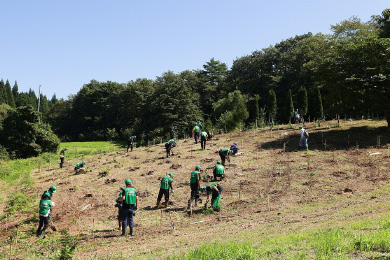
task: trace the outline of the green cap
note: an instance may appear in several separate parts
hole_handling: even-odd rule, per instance
[[[83,161],[83,164],[86,165],[86,163],[87,162]]]
[[[299,129],[302,129],[304,127],[300,126],[299,125]]]
[[[200,165],[198,165],[194,168],[197,170],[200,170],[201,169]]]
[[[53,193],[57,192],[56,191],[56,186],[51,186],[51,188],[50,188]]]
[[[125,182],[126,185],[131,184],[131,180],[130,179],[126,179]]]
[[[201,192],[205,190],[207,188],[205,187],[201,187],[200,190]]]
[[[66,152],[68,149],[69,148],[65,148]]]
[[[169,173],[168,176],[173,177],[173,174],[171,173]]]
[[[217,164],[221,164],[221,161],[219,160],[218,159]]]

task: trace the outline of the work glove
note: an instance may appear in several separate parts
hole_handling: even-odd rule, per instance
[[[229,158],[228,162],[230,163],[231,162]]]
[[[171,193],[174,193],[174,190],[172,188]]]
[[[134,209],[136,211],[138,208],[137,204]]]
[[[55,206],[55,202],[52,201],[51,206],[54,207]]]
[[[119,200],[117,199],[116,198],[115,202],[119,203]]]

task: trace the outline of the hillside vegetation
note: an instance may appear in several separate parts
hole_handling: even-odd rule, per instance
[[[42,157],[24,161],[26,173],[20,174],[12,173],[3,178],[1,197],[2,208],[8,213],[1,216],[0,257],[15,259],[68,259],[72,257],[80,259],[160,259],[287,259],[365,259],[389,255],[390,251],[390,214],[389,195],[390,137],[384,120],[350,120],[337,122],[305,123],[309,133],[309,152],[296,150],[298,139],[298,125],[284,126],[217,135],[203,151],[192,139],[180,139],[172,157],[165,158],[164,143],[137,148],[128,154],[123,147],[99,151],[99,144],[95,143],[91,153],[84,143],[65,143],[60,146],[69,148],[63,169],[58,168],[59,156],[48,155],[44,161]],[[202,165],[202,176],[212,175],[212,168],[219,159],[217,151],[223,147],[227,147],[237,142],[242,155],[232,157],[226,168],[227,179],[219,183],[223,186],[222,199],[222,213],[218,216],[199,207],[190,212],[186,208],[190,194],[189,175],[196,165]],[[115,200],[126,178],[131,178],[140,200],[140,206],[135,217],[135,236],[121,237],[117,226]],[[57,185],[57,191],[54,195],[53,223],[58,231],[47,230],[46,239],[36,239],[38,197],[52,185]],[[168,209],[154,209],[160,183],[160,178],[171,172],[174,174],[174,191]],[[76,163],[83,160],[87,162],[87,174],[73,175],[73,168]],[[13,168],[16,161],[2,162],[2,169]],[[203,177],[203,185],[208,185],[207,178]]]

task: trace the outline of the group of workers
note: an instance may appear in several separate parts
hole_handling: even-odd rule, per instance
[[[122,188],[116,200],[118,209],[118,221],[119,229],[122,230],[122,236],[126,236],[126,230],[127,224],[130,228],[130,235],[134,235],[134,223],[133,218],[138,207],[138,201],[137,192],[130,179],[125,179],[126,188]],[[221,210],[221,203],[220,201],[222,189],[222,185],[214,183],[201,187],[200,183],[201,177],[201,165],[196,165],[194,170],[190,175],[190,186],[191,192],[187,208],[190,209],[193,202],[195,207],[202,202],[200,199],[200,192],[206,192],[207,198],[204,207],[207,208],[208,201],[211,194],[211,206],[217,215]],[[51,209],[55,203],[51,201],[52,196],[56,191],[56,187],[52,186],[49,190],[45,191],[42,196],[39,205],[39,226],[36,235],[41,236],[47,228],[51,219]],[[213,181],[222,181],[225,177],[225,163],[227,159],[230,163],[230,155],[237,155],[239,148],[235,142],[230,148],[221,148],[218,152],[220,157],[213,169]],[[173,174],[170,173],[161,179],[160,188],[157,199],[156,208],[159,208],[163,195],[164,199],[163,207],[168,207],[170,193],[175,193],[172,185],[173,181]],[[201,147],[204,151],[206,144],[206,140],[210,140],[213,136],[213,130],[206,132],[201,132],[203,127],[201,121],[196,122],[193,131],[196,144],[200,135],[201,139]],[[172,149],[177,144],[174,132],[176,128],[172,127],[171,132],[171,139],[165,145],[167,158],[173,154]],[[300,125],[300,138],[298,148],[299,149],[303,146],[308,149],[307,141],[309,136],[306,130]],[[85,161],[77,163],[74,169],[76,174],[85,172],[84,166],[87,165]],[[131,136],[128,140],[127,153],[130,147],[132,152],[136,136]],[[62,169],[64,163],[65,153],[69,148],[63,148],[60,152],[60,157],[61,161],[60,166]]]

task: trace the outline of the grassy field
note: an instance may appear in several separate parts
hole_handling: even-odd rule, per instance
[[[219,135],[203,150],[190,139],[179,141],[173,157],[165,159],[163,145],[137,148],[131,153],[126,153],[124,146],[104,142],[60,144],[69,148],[63,169],[58,169],[59,155],[44,155],[40,158],[3,162],[1,166],[9,173],[2,175],[1,205],[7,214],[3,214],[1,221],[0,257],[9,258],[52,259],[68,259],[72,257],[80,259],[202,259],[383,259],[390,256],[390,206],[388,202],[390,198],[390,137],[385,121],[378,120],[342,121],[339,127],[335,121],[325,122],[320,126],[312,123],[305,125],[309,132],[309,152],[296,150],[298,135],[297,127],[281,126],[271,129],[263,129]],[[223,209],[221,215],[215,216],[212,211],[195,208],[192,213],[185,209],[189,193],[188,181],[190,173],[198,163],[203,167],[202,176],[211,175],[212,168],[218,158],[217,150],[222,147],[229,147],[234,141],[238,144],[243,155],[233,157],[226,168],[227,180],[222,182]],[[121,237],[117,229],[116,210],[114,201],[125,178],[131,178],[139,194],[141,206],[135,217],[135,237]],[[46,239],[37,239],[34,235],[36,226],[38,196],[53,184],[59,189],[52,199],[56,202],[53,221],[59,232],[48,231]],[[167,210],[154,208],[159,186],[160,178],[169,172],[173,172],[175,193]],[[73,165],[81,160],[87,161],[87,174],[73,175]],[[15,189],[20,184],[24,192],[20,192]],[[205,177],[202,186],[208,183]],[[176,229],[170,228],[173,222]]]

